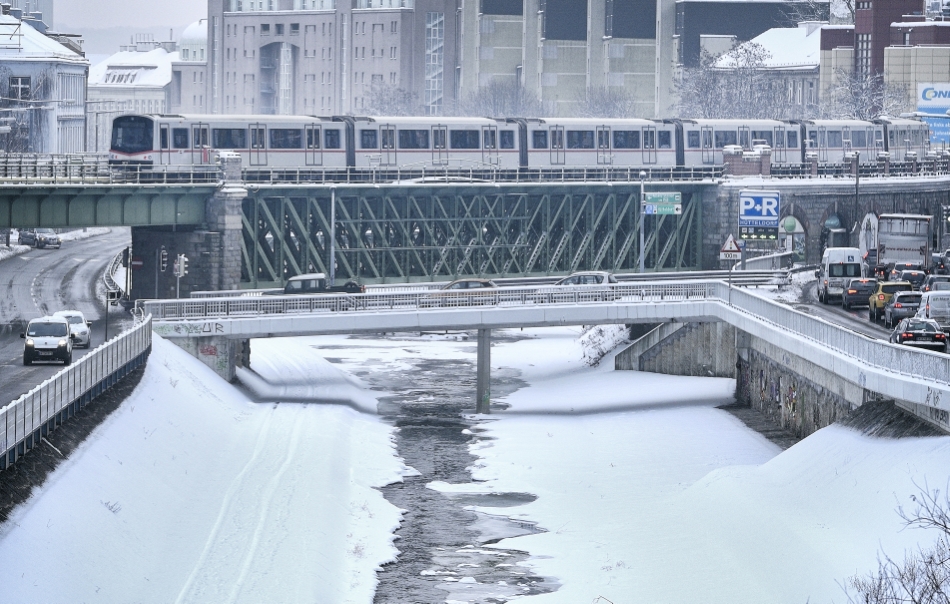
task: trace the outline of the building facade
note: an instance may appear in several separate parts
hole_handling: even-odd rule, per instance
[[[84,151],[86,91],[89,63],[84,57],[34,28],[33,21],[20,19],[9,13],[9,7],[5,7],[0,16],[0,127],[0,148],[8,152],[22,152],[52,154],[79,153]]]

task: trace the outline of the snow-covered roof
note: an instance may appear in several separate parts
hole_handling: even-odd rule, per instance
[[[821,29],[826,30],[854,30],[854,24],[846,24],[844,25],[822,25]]]
[[[890,27],[950,27],[950,21],[918,21],[916,22],[892,22]]]
[[[91,67],[88,81],[90,86],[143,87],[164,87],[170,83],[172,76],[172,62],[179,60],[177,52],[169,53],[160,47],[147,52],[122,51]]]
[[[799,70],[814,69],[818,67],[820,59],[820,35],[821,27],[814,23],[802,23],[796,28],[772,28],[740,46],[754,43],[762,46],[772,55],[763,62],[763,67],[771,69]],[[716,67],[727,69],[734,66],[734,58],[727,54],[720,57],[716,63]]]
[[[39,32],[27,23],[23,22],[11,15],[0,15],[0,60],[10,60],[18,58],[27,58],[31,59],[44,58],[52,58],[83,63],[85,59],[58,42]]]

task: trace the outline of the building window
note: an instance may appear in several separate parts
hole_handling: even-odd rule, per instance
[[[906,46],[910,46],[910,32],[904,32],[903,37],[903,45]]]
[[[285,31],[285,29],[284,24],[276,24],[275,29],[276,27],[276,31],[275,34],[278,35],[284,35]]]
[[[868,75],[871,71],[871,34],[856,34],[857,49],[855,59],[857,73],[861,75]]]
[[[31,96],[31,77],[25,77],[15,76],[10,78],[10,90],[9,90],[11,98],[17,100],[29,100]]]
[[[264,36],[269,36],[270,34],[270,24],[261,24],[261,35]]]
[[[290,25],[290,35],[299,35],[300,31],[300,24],[298,23],[293,23],[291,24]]]
[[[425,48],[425,104],[427,115],[440,115],[442,111],[443,95],[443,67],[444,45],[444,13],[438,12],[426,12]]]

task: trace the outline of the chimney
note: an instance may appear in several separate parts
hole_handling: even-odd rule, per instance
[[[11,4],[7,3],[2,3],[4,4],[0,4],[0,13],[2,13],[2,15],[9,15],[10,13],[11,8]]]
[[[9,10],[9,14],[15,18],[19,20],[22,20],[22,9],[18,8],[12,8]],[[8,13],[3,13],[6,14]]]

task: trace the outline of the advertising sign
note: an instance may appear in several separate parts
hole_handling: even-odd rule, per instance
[[[919,83],[917,93],[917,112],[933,114],[944,116],[950,107],[950,83]],[[922,120],[929,124],[931,135],[931,143],[950,143],[950,118],[926,118]]]
[[[738,226],[740,239],[756,241],[775,241],[778,237],[780,210],[780,195],[778,191],[744,190],[739,193],[739,209]]]

